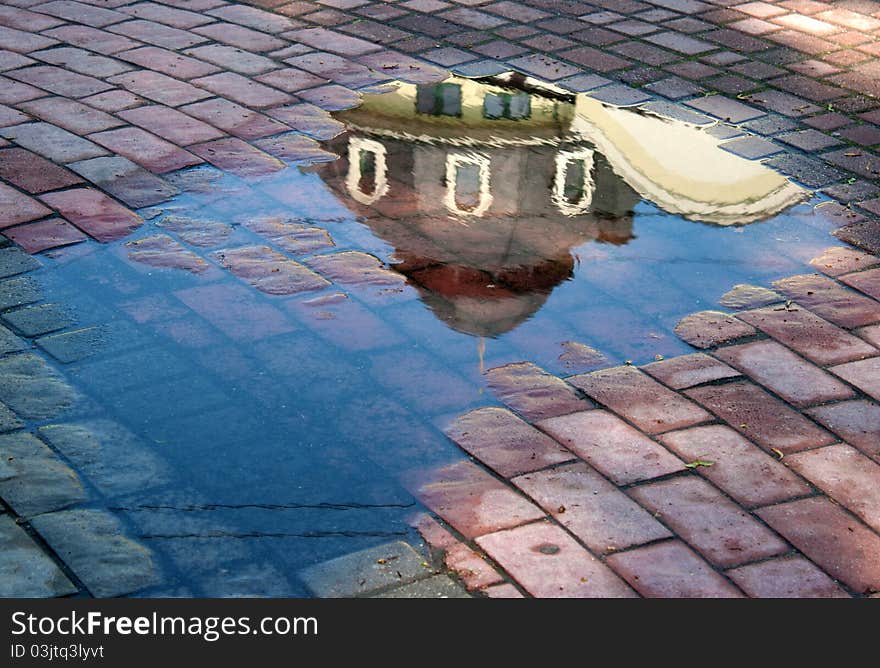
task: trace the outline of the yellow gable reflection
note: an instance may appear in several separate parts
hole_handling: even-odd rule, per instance
[[[314,168],[342,201],[380,237],[395,247],[396,270],[406,275],[438,317],[457,330],[480,336],[497,336],[515,327],[538,310],[554,287],[571,276],[575,264],[570,249],[589,241],[622,244],[632,239],[632,209],[642,198],[684,218],[722,225],[744,224],[770,217],[803,198],[804,191],[759,163],[742,159],[718,148],[718,140],[698,127],[624,109],[609,107],[585,96],[574,96],[517,74],[487,80],[452,78],[434,85],[401,84],[388,93],[366,96],[361,107],[336,114],[349,130],[330,144],[343,159]]]

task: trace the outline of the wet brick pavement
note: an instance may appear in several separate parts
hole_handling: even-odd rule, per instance
[[[3,311],[39,300],[26,276],[41,263],[29,256],[90,238],[103,242],[122,239],[144,223],[134,209],[166,201],[184,187],[178,169],[207,163],[247,178],[274,173],[290,162],[330,159],[316,140],[332,138],[340,126],[327,112],[356,106],[359,94],[390,80],[433,83],[453,72],[473,76],[517,70],[617,105],[669,101],[712,117],[724,136],[751,135],[727,146],[832,197],[842,243],[815,260],[816,275],[792,276],[724,304],[731,312],[704,312],[684,319],[677,332],[700,352],[639,367],[626,366],[560,379],[526,363],[491,370],[487,382],[503,406],[462,416],[448,432],[473,461],[407,477],[410,489],[440,520],[424,515],[414,520],[449,572],[472,591],[491,596],[870,596],[880,590],[880,272],[880,185],[880,3],[864,0],[731,3],[714,0],[560,0],[258,1],[190,0],[9,0],[0,6],[0,229],[13,244],[0,247]],[[65,314],[44,308],[2,317],[0,368],[10,383],[0,404],[0,480],[1,593],[7,596],[128,595],[157,583],[153,559],[108,512],[69,507],[89,495],[72,471],[64,434],[24,429],[86,402],[26,340],[59,357],[77,341],[52,339]],[[267,294],[295,294],[340,278],[334,266],[311,266],[257,245],[215,259],[223,268]],[[201,257],[161,233],[126,248],[139,261],[200,272],[209,270]],[[259,233],[293,247],[323,243],[315,230],[273,230],[271,220]],[[190,228],[180,219],[174,232],[195,246],[216,246],[230,230]],[[192,292],[194,308],[210,308],[211,296]]]

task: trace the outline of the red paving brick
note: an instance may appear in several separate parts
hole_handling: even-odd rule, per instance
[[[90,139],[120,155],[127,157],[134,162],[155,173],[163,173],[202,163],[200,158],[139,128],[127,127],[89,135]]]
[[[280,133],[289,129],[286,125],[262,114],[251,110],[221,98],[217,98],[181,107],[180,111],[192,116],[241,139],[250,140]]]
[[[524,362],[497,367],[486,372],[487,384],[492,391],[499,399],[528,420],[535,421],[581,411],[595,406],[590,400],[580,397],[570,385],[532,364]]]
[[[500,574],[473,550],[463,544],[459,543],[447,549],[444,559],[444,564],[458,575],[468,590],[483,589],[487,587],[501,583],[503,579]]]
[[[768,450],[774,449],[787,453],[836,442],[834,437],[765,391],[750,382],[741,381],[715,386],[708,386],[686,390],[685,394],[700,403],[749,439]]]
[[[839,280],[844,283],[877,300],[880,301],[880,269],[870,269],[868,270],[841,276]]]
[[[686,462],[703,462],[709,464],[695,466],[694,471],[704,476],[742,505],[749,507],[768,505],[811,493],[811,488],[775,458],[769,455],[727,426],[710,425],[664,434],[660,440]]]
[[[772,307],[739,313],[737,317],[757,327],[781,343],[820,365],[831,365],[859,359],[880,354],[880,351],[863,341],[795,304],[786,307]]]
[[[880,400],[880,358],[872,358],[848,363],[833,367],[830,369],[833,373],[859,388],[864,392],[875,399]]]
[[[740,376],[740,372],[725,364],[703,353],[696,353],[651,363],[640,368],[675,391],[718,380]]]
[[[727,575],[744,591],[751,597],[770,598],[851,598],[848,594],[826,574],[809,561],[800,556],[786,556],[744,566],[727,571]]]
[[[123,238],[144,223],[140,217],[100,192],[90,188],[76,188],[47,194],[40,196],[43,201],[57,210],[69,221],[93,238],[99,241],[108,242]]]
[[[855,400],[842,402],[814,408],[807,411],[810,416],[836,434],[843,440],[859,449],[874,460],[880,463],[880,405],[868,400]]]
[[[741,508],[726,498],[712,485],[694,476],[690,476],[642,485],[630,490],[630,495],[705,557],[709,561],[719,567],[726,568],[784,553],[789,549],[785,542]]]
[[[574,459],[574,455],[555,441],[506,410],[497,408],[483,408],[460,416],[444,432],[462,448],[474,457],[504,477],[510,477]]]
[[[503,529],[512,527],[544,517],[544,513],[522,496],[470,462],[464,461],[431,470],[414,472],[406,481],[407,488],[431,510],[441,517],[466,538],[473,538]]]
[[[713,353],[719,358],[738,369],[794,406],[803,407],[824,403],[829,401],[846,399],[854,396],[854,391],[817,366],[802,359],[781,344],[771,341],[756,341],[751,343],[723,348]]]
[[[35,154],[23,149],[10,147],[0,150],[0,177],[30,193],[37,194],[78,184],[83,181],[80,177],[67,169],[50,162]]]
[[[688,343],[697,348],[704,349],[754,335],[757,331],[748,324],[736,319],[731,315],[715,311],[704,311],[687,316],[682,319],[675,328],[676,334]]]
[[[285,164],[268,154],[237,138],[227,138],[190,146],[188,150],[219,168],[245,178],[259,177],[284,169]]]
[[[684,470],[684,464],[664,448],[642,434],[619,418],[603,410],[592,410],[539,421],[537,425],[617,484],[621,485],[657,477]]]
[[[836,579],[842,582],[858,594],[880,591],[880,537],[839,506],[822,497],[799,500],[762,509],[756,513],[815,563]]]
[[[5,184],[0,183],[0,229],[20,223],[42,218],[50,213],[48,209],[36,200]]]
[[[606,563],[644,597],[653,598],[739,598],[743,596],[740,591],[683,543],[673,540],[609,556]]]
[[[826,277],[813,275],[800,275],[779,280],[773,283],[774,287],[807,309],[833,323],[848,329],[870,324],[880,321],[880,303],[847,288]]]
[[[224,136],[223,132],[178,110],[161,105],[146,105],[134,109],[124,110],[117,113],[119,117],[179,146],[184,146],[220,138]]]
[[[635,593],[605,565],[598,560],[559,527],[542,522],[499,532],[480,537],[476,542],[497,562],[532,596],[551,598],[635,598]]]
[[[151,46],[146,46],[116,54],[116,57],[124,60],[178,79],[186,80],[209,75],[220,71],[219,67],[159,47]]]
[[[671,536],[670,532],[625,494],[585,463],[579,462],[523,475],[513,479],[515,484],[594,552],[600,554],[628,548]]]
[[[290,103],[292,99],[289,95],[232,72],[224,72],[193,80],[193,84],[240,104],[258,109]]]
[[[137,95],[159,103],[174,107],[211,97],[211,93],[158,72],[141,70],[131,73],[127,73],[111,77],[108,81],[123,87]]]
[[[123,125],[121,121],[109,114],[82,103],[62,97],[47,97],[21,103],[19,107],[33,116],[80,135],[102,131]]]
[[[568,382],[582,390],[589,396],[627,419],[646,433],[659,433],[711,420],[710,414],[689,400],[666,388],[634,367],[617,367],[569,378]]]
[[[30,253],[37,253],[49,249],[78,243],[87,239],[86,235],[76,228],[65,221],[57,218],[17,226],[4,230],[4,234]]]

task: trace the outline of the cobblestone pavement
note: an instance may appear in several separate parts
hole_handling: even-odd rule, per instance
[[[12,242],[0,248],[1,369],[10,382],[0,406],[0,499],[0,590],[5,596],[128,595],[157,584],[151,557],[108,512],[71,507],[87,496],[50,424],[55,408],[83,400],[29,342],[60,317],[48,304],[19,322],[13,309],[40,300],[26,274],[41,265],[33,255],[82,241],[120,241],[145,222],[134,210],[165,202],[184,187],[179,170],[206,163],[246,179],[277,172],[288,163],[330,159],[318,141],[334,137],[339,125],[328,112],[356,106],[359,94],[389,81],[440,82],[451,70],[469,77],[518,70],[617,106],[667,100],[718,119],[718,132],[743,136],[726,149],[769,165],[839,202],[824,208],[839,221],[838,244],[812,262],[817,272],[733,292],[721,304],[728,312],[701,312],[684,319],[676,332],[700,352],[644,365],[616,367],[560,379],[525,361],[491,369],[486,381],[504,407],[480,408],[456,419],[447,435],[473,459],[407,477],[405,485],[434,513],[413,520],[457,582],[436,578],[437,568],[411,574],[399,595],[462,594],[461,587],[490,596],[872,596],[880,589],[880,253],[880,154],[880,4],[868,1],[706,2],[699,0],[510,1],[454,0],[285,2],[5,0],[0,6],[0,230]],[[246,255],[216,260],[264,292],[284,295],[333,278],[333,267],[292,267],[281,254],[271,275],[253,275]],[[202,272],[200,261],[166,236],[132,249],[155,262]],[[331,595],[389,592],[389,581],[380,578],[373,590],[316,585],[313,592]],[[351,572],[385,559],[376,552],[340,564]],[[394,554],[417,571],[423,563],[401,545]],[[40,345],[62,363],[71,338],[53,350],[51,340]]]

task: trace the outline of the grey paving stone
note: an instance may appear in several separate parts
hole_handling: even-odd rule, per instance
[[[705,115],[688,109],[680,105],[662,101],[654,101],[646,104],[642,105],[641,109],[658,116],[675,120],[697,126],[709,126],[714,125],[716,121]]]
[[[653,99],[651,95],[622,84],[605,86],[594,90],[588,93],[590,97],[611,105],[623,107],[637,105],[647,101]]]
[[[0,458],[2,465],[0,472],[0,496],[21,516],[29,516],[61,509],[85,500],[87,495],[77,475],[44,443],[28,432],[16,432],[0,436]]]
[[[880,221],[870,219],[852,224],[836,230],[833,232],[834,236],[841,240],[854,245],[874,254],[880,254]]]
[[[74,509],[40,515],[31,520],[32,526],[54,550],[64,562],[96,597],[118,597],[161,583],[161,575],[148,548],[128,537],[121,523],[107,512],[88,509]]]
[[[346,555],[304,569],[298,574],[306,586],[316,597],[327,598],[337,598],[350,597],[368,594],[382,588],[397,584],[406,584],[432,574],[430,567],[425,565],[424,558],[420,555],[408,544],[402,541],[397,541]]]
[[[35,337],[65,328],[74,324],[74,319],[61,305],[52,303],[29,306],[7,312],[0,317],[6,323],[26,337]]]
[[[770,156],[782,152],[783,149],[774,143],[759,137],[750,136],[731,140],[721,145],[722,149],[741,157],[754,160]]]
[[[754,133],[762,135],[770,135],[791,130],[797,127],[797,124],[790,119],[776,114],[768,114],[766,116],[742,123],[743,127]]]
[[[375,595],[374,598],[426,598],[430,599],[443,598],[471,598],[467,591],[459,584],[446,575],[437,575]]]
[[[16,430],[24,426],[24,424],[8,407],[1,403],[0,404],[0,433]]]
[[[706,132],[720,140],[730,139],[736,137],[741,137],[747,134],[740,128],[723,123],[720,123],[707,129]]]
[[[106,192],[118,198],[131,207],[136,208],[153,205],[166,201],[178,193],[178,189],[170,184],[127,159],[119,156],[88,159],[70,164],[69,168],[98,186]]]
[[[103,329],[99,327],[89,327],[83,329],[41,337],[35,340],[38,346],[63,363],[70,363],[84,359],[98,352],[104,339]]]
[[[48,598],[68,595],[76,593],[77,589],[64,574],[55,562],[38,546],[21,526],[17,525],[10,515],[0,515],[0,598]]]
[[[7,328],[0,325],[0,356],[12,352],[16,352],[24,350],[28,348],[28,344],[17,336]]]
[[[577,93],[586,92],[611,83],[610,79],[594,74],[579,74],[574,76],[568,77],[557,82],[557,85]]]
[[[42,298],[42,292],[34,279],[27,276],[21,276],[0,281],[0,310],[5,310],[10,308],[23,306],[38,301]]]
[[[493,60],[480,60],[451,68],[454,73],[462,76],[469,77],[492,76],[504,73],[510,71],[510,68],[504,64]]]
[[[87,403],[84,397],[57,374],[40,356],[30,353],[24,353],[0,358],[0,400],[7,405],[21,417],[27,419],[46,420],[56,418],[75,408],[86,408]]]
[[[776,169],[785,175],[810,188],[816,188],[829,185],[844,178],[844,173],[819,161],[807,157],[788,154],[782,154],[771,158],[763,163]]]
[[[9,247],[5,248],[0,248],[0,278],[8,277],[34,270],[41,266],[40,262],[18,247]]]
[[[168,483],[171,479],[169,467],[137,437],[121,425],[109,420],[93,420],[64,424],[55,424],[42,427],[38,430],[39,436],[44,439],[72,463],[80,473],[107,496],[130,493]]]
[[[734,123],[739,123],[765,115],[765,112],[719,95],[711,95],[688,101],[684,104],[716,117]]]

